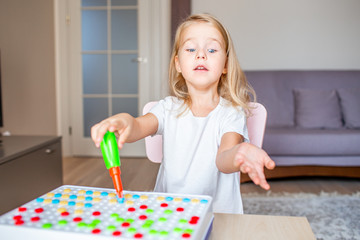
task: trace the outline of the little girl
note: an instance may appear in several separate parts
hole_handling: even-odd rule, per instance
[[[154,191],[176,193],[209,195],[213,197],[213,212],[232,213],[244,213],[241,200],[239,172],[248,173],[251,179],[266,190],[270,188],[264,176],[264,166],[270,169],[274,168],[275,164],[264,151],[249,143],[246,122],[246,117],[250,110],[248,104],[254,92],[247,82],[239,65],[230,35],[220,22],[211,15],[201,14],[188,17],[177,29],[169,70],[169,83],[172,95],[162,100],[146,115],[136,118],[126,113],[121,113],[108,118],[93,126],[91,130],[92,138],[98,148],[106,131],[115,132],[118,136],[118,144],[120,149],[125,142],[133,142],[150,135],[161,134],[163,138],[163,158],[159,171]]]

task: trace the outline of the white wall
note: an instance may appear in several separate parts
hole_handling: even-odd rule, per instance
[[[2,98],[4,122],[4,127],[0,128],[0,132],[9,131],[14,135],[56,135],[56,130],[57,124],[56,120],[55,81],[54,24],[53,1],[45,0],[0,0],[0,36],[2,87]]]
[[[227,28],[232,36],[240,63],[245,70],[299,69],[360,69],[360,0],[354,0],[242,0],[192,0],[192,13],[201,13],[206,12],[215,15]]]

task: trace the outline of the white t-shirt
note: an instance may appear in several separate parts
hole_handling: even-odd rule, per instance
[[[226,100],[221,98],[217,107],[205,117],[195,117],[189,109],[179,117],[178,115],[185,109],[181,107],[183,102],[174,97],[166,97],[150,110],[157,118],[159,123],[157,134],[163,135],[163,159],[158,174],[154,191],[161,192],[208,195],[213,197],[213,211],[224,213],[243,213],[243,209],[240,191],[240,180],[238,172],[229,174],[221,173],[216,166],[216,156],[223,134],[227,132],[235,132],[241,134],[248,142],[248,134],[246,124],[246,117],[241,107],[235,108]]]

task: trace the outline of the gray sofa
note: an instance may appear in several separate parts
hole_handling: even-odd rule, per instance
[[[276,163],[277,167],[274,171],[266,171],[267,178],[301,176],[311,175],[328,176],[360,177],[360,71],[246,71],[246,77],[257,93],[258,101],[264,105],[268,112],[267,126],[265,133],[263,147]],[[242,181],[249,180],[245,176]]]

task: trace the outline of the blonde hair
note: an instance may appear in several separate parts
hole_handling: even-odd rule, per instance
[[[169,72],[169,80],[170,94],[185,101],[184,102],[189,108],[191,105],[191,99],[189,95],[185,80],[180,72],[177,71],[175,63],[175,58],[178,54],[181,42],[182,33],[186,28],[192,24],[202,22],[209,23],[220,32],[224,40],[227,57],[227,72],[221,75],[218,86],[218,91],[219,95],[230,102],[234,106],[240,106],[248,113],[249,108],[248,103],[251,101],[256,101],[256,96],[255,92],[248,82],[242,70],[238,61],[231,37],[223,25],[214,17],[208,14],[198,14],[190,16],[181,23],[177,29],[170,61]]]

